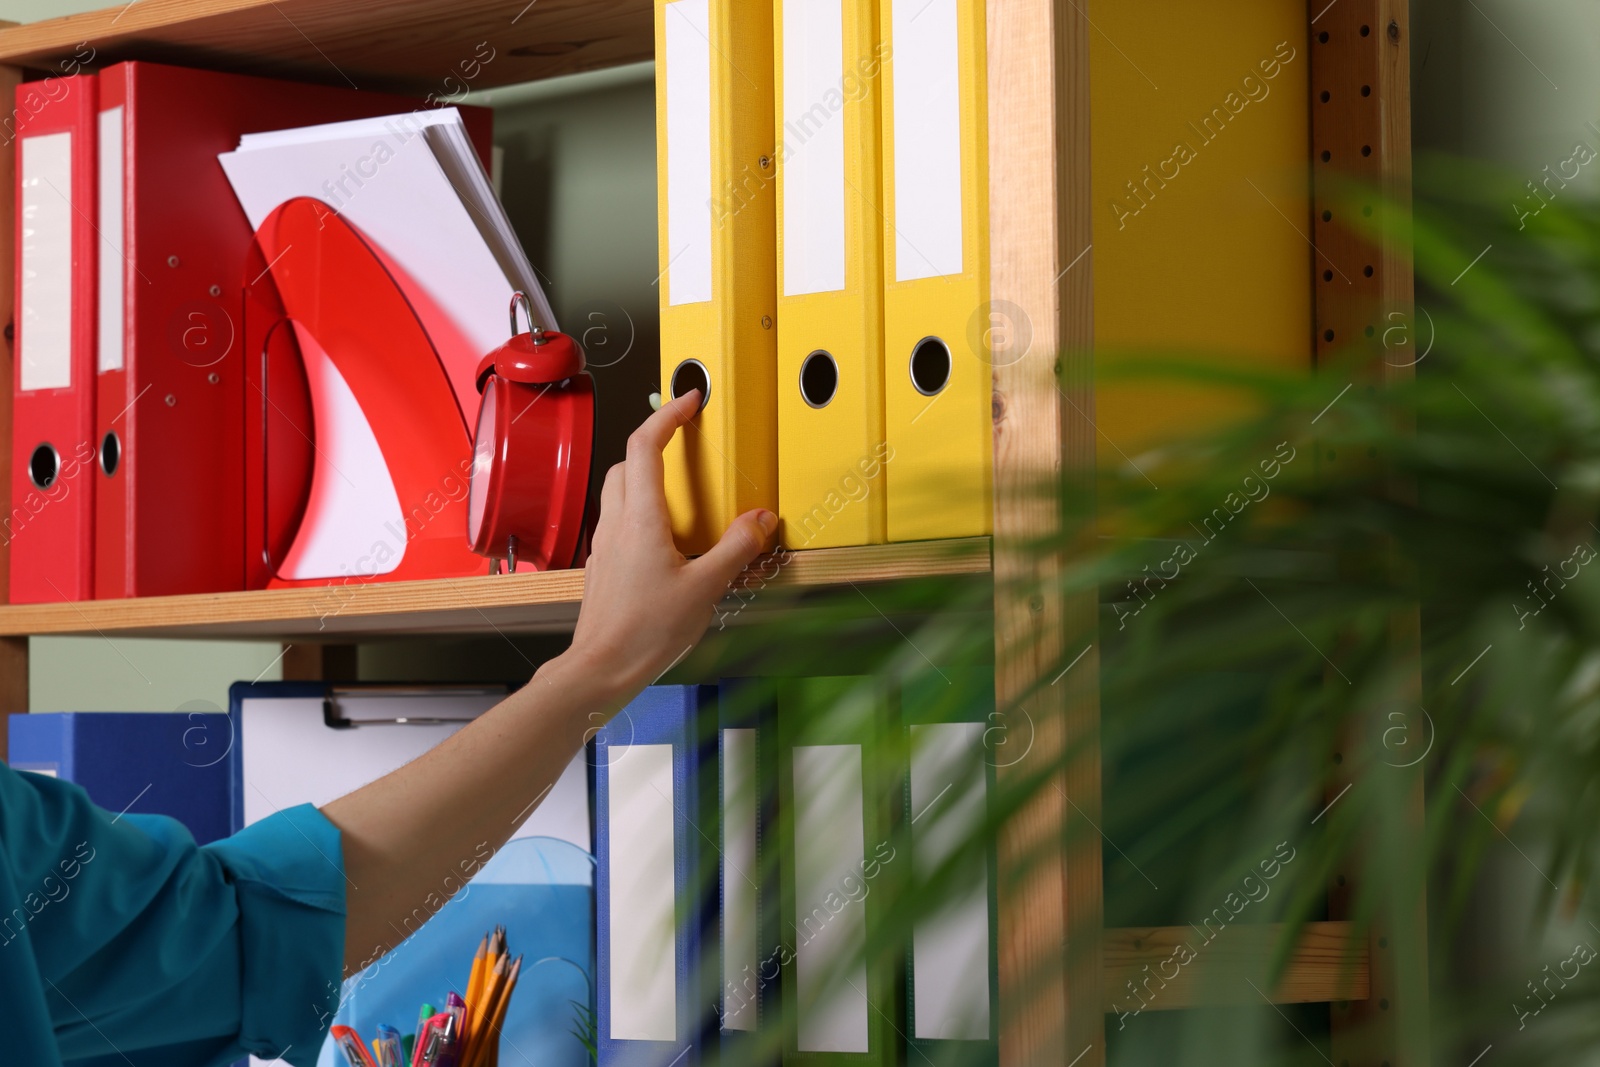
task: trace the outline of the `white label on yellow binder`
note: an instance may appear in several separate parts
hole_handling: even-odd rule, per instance
[[[124,199],[124,108],[120,106],[100,112],[98,119],[98,314],[98,370],[103,371],[122,369],[123,363],[125,298],[124,291],[125,254]]]
[[[22,391],[71,387],[72,263],[72,148],[70,131],[24,138],[21,147],[22,176],[21,293],[19,357],[22,361],[20,384]],[[57,448],[66,451],[73,442],[56,442]]]
[[[755,988],[745,984],[753,979],[759,981],[760,961],[758,939],[760,903],[755,880],[760,876],[757,858],[756,746],[754,729],[724,729],[722,749],[723,887],[723,972],[726,995],[722,1026],[727,1030],[755,1031],[757,1015]]]
[[[664,7],[667,162],[667,209],[666,213],[668,261],[661,284],[666,284],[669,304],[673,306],[712,300],[712,173],[711,50],[708,0],[675,0]]]
[[[845,284],[845,206],[842,0],[788,0],[782,5],[783,181],[783,288],[786,296],[842,290]]]
[[[672,748],[670,744],[615,746],[609,749],[609,814],[608,825],[610,868],[610,970],[611,1038],[618,1040],[676,1041],[674,807]]]
[[[892,66],[895,269],[897,282],[963,272],[962,155],[962,139],[959,82],[957,0],[892,0]]]
[[[913,1004],[916,1038],[986,1040],[990,1036],[988,875],[984,865],[965,867],[943,904],[917,923],[913,931]],[[911,726],[910,797],[914,872],[920,884],[935,873],[982,824],[985,816],[985,780],[982,763],[984,725],[978,722]]]
[[[795,916],[798,1049],[803,1052],[869,1052],[869,1007],[867,999],[865,884],[862,877],[865,853],[862,753],[859,745],[797,746],[793,749]]]

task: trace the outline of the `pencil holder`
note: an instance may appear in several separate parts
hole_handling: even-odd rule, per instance
[[[503,925],[507,942],[525,959],[493,1044],[517,1050],[511,1061],[562,1067],[586,1067],[591,1061],[579,1035],[588,1031],[593,1015],[594,858],[568,842],[540,836],[513,839],[480,869],[430,920],[417,924],[403,923],[408,937],[384,957],[345,981],[333,1025],[347,1026],[368,1037],[385,1024],[409,1035],[417,1029],[418,1006],[425,1003],[444,1011],[449,992],[467,993],[474,950],[486,931]],[[343,1067],[343,1059],[331,1037],[321,1051],[317,1067]]]

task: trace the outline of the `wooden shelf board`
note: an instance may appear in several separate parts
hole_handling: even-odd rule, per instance
[[[139,0],[135,2],[0,30],[0,63],[60,72],[57,64],[86,44],[94,49],[94,67],[131,58],[373,89],[452,95],[475,59],[479,65],[467,87],[479,89],[651,59],[654,53],[652,7],[649,0],[394,0],[351,3],[340,0]]]
[[[237,592],[52,604],[0,606],[0,636],[58,634],[216,638],[287,638],[341,641],[398,634],[552,632],[571,628],[584,592],[582,570],[539,573]],[[760,596],[766,590],[799,590],[849,584],[873,584],[925,577],[989,574],[990,539],[971,538],[804,551],[761,559],[735,585],[746,592],[736,622],[757,621],[766,610],[781,610],[785,598]]]
[[[1269,975],[1270,963],[1283,935],[1283,924],[1235,924],[1221,929],[1209,943],[1205,932],[1193,926],[1106,929],[1104,939],[1104,1011],[1116,1014],[1140,1009],[1141,1002],[1128,987],[1130,980],[1144,1001],[1143,1010],[1169,1010],[1208,1006],[1262,1004],[1265,997],[1273,1003],[1310,1003],[1366,1000],[1370,995],[1370,955],[1367,940],[1359,935],[1352,921],[1306,923],[1287,965],[1273,988]],[[1194,957],[1185,964],[1174,952],[1186,944]]]

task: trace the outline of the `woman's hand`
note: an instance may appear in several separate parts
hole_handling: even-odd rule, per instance
[[[658,678],[700,641],[731,581],[770,545],[778,518],[763,508],[737,516],[718,543],[704,555],[688,561],[675,547],[669,525],[664,489],[663,450],[674,434],[698,410],[699,392],[695,391],[663,405],[629,437],[626,460],[608,470],[602,493],[600,516],[585,569],[585,593],[567,659],[592,678],[603,679],[618,700],[625,701]]]
[[[613,713],[659,676],[702,637],[730,581],[768,545],[777,521],[772,513],[759,509],[739,516],[713,550],[691,562],[676,551],[669,529],[664,492],[662,450],[674,433],[697,410],[698,396],[691,394],[661,408],[630,437],[626,462],[610,469],[604,484],[601,513],[585,575],[584,599],[570,650],[540,666],[534,680],[418,759],[322,809],[340,831],[347,890],[346,973],[365,967],[405,936],[420,915],[432,914],[481,863],[486,850],[497,850],[553,786],[576,752]]]

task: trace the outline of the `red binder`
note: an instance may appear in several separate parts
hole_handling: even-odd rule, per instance
[[[11,489],[12,511],[0,523],[0,534],[10,546],[10,601],[17,604],[86,599],[92,596],[95,437],[94,320],[96,241],[93,227],[96,174],[96,78],[86,75],[21,84],[15,93],[19,143],[16,172],[16,321]]]
[[[245,585],[245,358],[241,341],[241,276],[253,233],[216,157],[235,148],[242,134],[414,111],[418,102],[395,96],[129,61],[100,73],[100,117],[105,175],[121,177],[104,199],[123,208],[104,240],[127,251],[120,275],[102,280],[102,336],[121,334],[121,343],[100,346],[97,434],[101,471],[95,508],[95,596],[105,598],[243,589]],[[485,109],[461,108],[477,150],[488,159],[491,116]],[[102,202],[102,232],[111,223]]]

